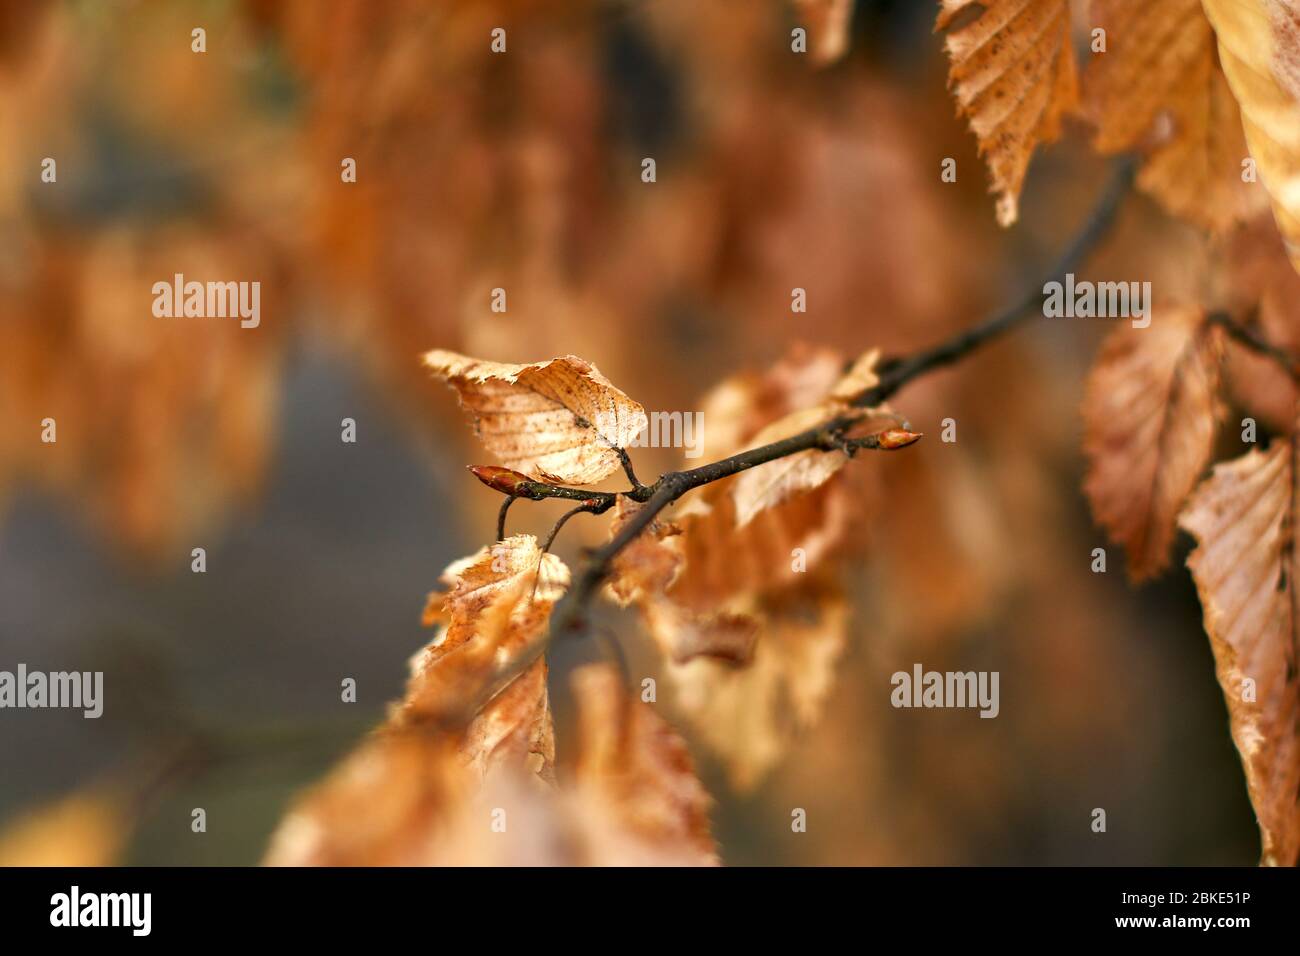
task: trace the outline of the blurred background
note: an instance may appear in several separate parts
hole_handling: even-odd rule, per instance
[[[843,57],[792,54],[789,35],[807,9],[776,0],[340,0],[0,1],[0,669],[103,670],[104,717],[63,710],[0,711],[0,863],[255,864],[289,800],[376,725],[404,685],[407,659],[429,639],[419,614],[444,565],[492,540],[497,499],[463,470],[484,460],[447,389],[426,379],[417,356],[436,346],[504,362],[578,353],[649,409],[690,410],[725,375],[772,366],[797,341],[854,355],[873,345],[894,356],[930,344],[1032,288],[1086,214],[1109,174],[1078,126],[1033,160],[1016,227],[998,230],[982,164],[945,88],[946,65],[929,2],[858,0]],[[1081,385],[1105,323],[1042,323],[900,393],[894,405],[931,437],[955,417],[959,437],[857,462],[873,476],[860,558],[851,566],[852,634],[817,722],[759,779],[744,787],[682,721],[715,806],[714,825],[726,864],[1254,864],[1259,844],[1192,583],[1180,564],[1152,586],[1130,589],[1113,546],[1106,575],[1089,571],[1100,536],[1079,490]],[[1207,254],[1200,236],[1136,194],[1086,272],[1196,291]],[[891,709],[889,675],[912,666],[1001,672],[1001,715]],[[262,283],[261,323],[153,317],[151,285],[175,275]],[[551,687],[564,751],[568,670],[601,652],[580,643],[555,650]],[[636,675],[660,673],[658,657],[631,614],[615,618]],[[549,503],[514,507],[511,528],[542,532],[560,511]],[[679,449],[636,451],[642,479],[683,464]],[[602,527],[574,520],[559,551],[571,564]],[[791,807],[808,810],[808,833],[790,832]],[[790,313],[791,288],[807,289],[808,313]],[[490,52],[492,28],[507,30],[508,54]],[[943,158],[957,159],[957,183],[940,182]],[[656,158],[657,182],[641,182],[641,158]],[[192,548],[206,548],[207,572],[191,573]],[[341,419],[356,419],[356,444],[340,441]],[[40,442],[44,418],[57,420],[57,444]],[[344,677],[357,680],[357,703],[339,700]],[[1091,832],[1093,807],[1107,810],[1107,833]],[[43,158],[57,159],[57,182],[41,182]],[[507,312],[490,311],[495,287],[507,289]],[[356,159],[356,183],[340,181],[343,158]],[[191,832],[193,808],[206,809],[207,832]]]

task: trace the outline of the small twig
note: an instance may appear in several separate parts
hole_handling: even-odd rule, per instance
[[[513,496],[508,496],[504,500],[499,511],[497,523],[497,533],[496,540],[499,542],[504,540],[507,515],[511,505],[517,499]]]
[[[549,552],[551,546],[559,532],[568,520],[579,513],[598,513],[603,509],[599,500],[593,498],[564,513],[555,523],[541,548],[542,553]]]
[[[645,487],[636,476],[631,459],[625,448],[621,447],[615,447],[615,450],[618,455],[625,474],[629,481],[633,490],[635,490]]]

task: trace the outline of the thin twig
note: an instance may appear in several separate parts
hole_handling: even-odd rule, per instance
[[[597,513],[596,509],[601,506],[595,498],[564,513],[553,526],[541,548],[542,553],[549,552],[551,546],[559,532],[570,518],[580,513]]]
[[[496,540],[499,542],[504,539],[507,514],[512,504],[516,499],[514,496],[507,496],[503,502],[498,515]]]

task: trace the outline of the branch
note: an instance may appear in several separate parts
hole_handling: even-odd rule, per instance
[[[629,462],[624,462],[633,486],[622,494],[644,505],[608,542],[590,552],[588,564],[553,611],[548,632],[491,682],[493,694],[534,662],[557,637],[581,631],[587,624],[590,606],[610,570],[614,558],[657,518],[665,508],[693,489],[732,476],[753,467],[809,450],[839,450],[851,456],[861,448],[888,450],[913,443],[920,435],[898,427],[860,438],[848,439],[846,433],[861,417],[856,413],[846,413],[808,431],[692,469],[664,474],[651,485],[641,485],[632,475]],[[856,409],[880,405],[915,378],[958,361],[1040,312],[1043,286],[1078,268],[1109,228],[1132,183],[1135,165],[1130,158],[1119,163],[1111,180],[1090,215],[1053,267],[1012,305],[951,338],[919,353],[887,362],[882,366],[879,383],[856,398],[852,404]],[[485,483],[510,497],[571,499],[582,503],[575,511],[602,512],[613,506],[620,492],[601,492],[546,484],[496,466],[475,466],[471,470]]]

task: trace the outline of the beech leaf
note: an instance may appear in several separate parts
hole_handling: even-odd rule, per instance
[[[546,482],[584,485],[600,481],[622,466],[616,449],[628,446],[649,422],[643,408],[614,386],[590,363],[571,355],[525,366],[483,361],[441,349],[425,353],[423,363],[456,390],[462,405],[471,414],[478,437],[509,468]]]
[[[936,30],[949,30],[944,43],[950,60],[949,85],[953,89],[960,113],[967,117],[989,169],[993,192],[997,194],[997,220],[1004,228],[1018,219],[1018,199],[1033,150],[1038,144],[1055,140],[1059,136],[1062,116],[1074,106],[1078,95],[1075,59],[1070,40],[1070,12],[1067,0],[942,0]]]
[[[1263,864],[1294,866],[1300,861],[1300,676],[1297,666],[1300,611],[1297,607],[1297,560],[1295,535],[1297,514],[1297,437],[1275,440],[1264,453],[1254,449],[1241,458],[1219,465],[1193,495],[1179,523],[1200,543],[1186,562],[1197,585],[1220,684],[1226,699],[1232,734],[1243,763],[1249,795],[1260,826]]]
[[[738,475],[732,487],[736,508],[736,528],[743,528],[761,511],[779,504],[797,494],[815,489],[833,477],[849,459],[843,451],[806,450],[752,468]],[[826,423],[839,416],[854,415],[864,418],[884,413],[887,409],[853,409],[851,402],[879,383],[874,371],[880,352],[873,349],[861,356],[818,405],[793,412],[761,429],[746,442],[747,447],[758,447],[793,436]]]
[[[1284,238],[1292,264],[1300,271],[1300,0],[1203,0],[1205,11],[1213,25],[1218,39],[1220,62],[1241,108],[1245,136],[1253,159],[1257,162],[1259,178],[1270,195],[1278,227]]]
[[[1130,577],[1138,582],[1166,568],[1179,511],[1212,458],[1216,422],[1222,412],[1218,394],[1223,346],[1219,328],[1206,326],[1201,310],[1193,306],[1158,311],[1147,329],[1119,328],[1108,337],[1089,376],[1083,410],[1085,431],[1084,450],[1089,466],[1083,487],[1098,522],[1127,550]]]
[[[1157,198],[1169,211],[1211,230],[1222,230],[1264,208],[1267,199],[1255,185],[1242,180],[1242,160],[1248,155],[1239,109],[1218,62],[1214,32],[1198,0],[1092,0],[1091,22],[1106,33],[1107,50],[1091,57],[1083,79],[1084,111],[1097,126],[1095,146],[1106,155],[1141,148],[1146,155],[1137,180],[1140,187]]]

